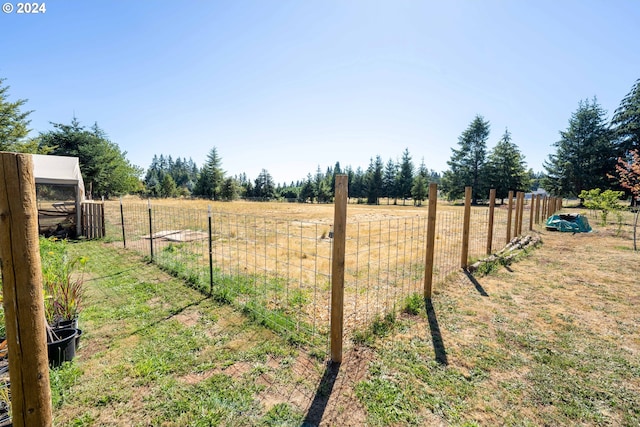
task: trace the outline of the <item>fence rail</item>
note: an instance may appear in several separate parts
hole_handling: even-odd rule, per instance
[[[121,241],[126,248],[136,251],[173,274],[181,277],[221,301],[234,305],[253,318],[295,342],[314,348],[321,354],[328,354],[331,320],[333,236],[332,219],[316,221],[289,220],[281,218],[171,207],[148,203],[121,203],[105,203],[106,234],[112,240]],[[407,296],[424,293],[426,264],[430,256],[427,252],[428,217],[421,215],[352,222],[346,225],[343,266],[343,327],[346,336],[368,327],[374,320],[399,309]],[[523,197],[519,195],[492,210],[467,205],[468,217],[462,211],[444,210],[435,214],[433,261],[431,282],[436,286],[465,264],[502,248],[511,237],[522,233],[523,222],[531,228],[550,212],[559,208],[559,202],[550,200],[542,203],[533,199],[526,205]]]

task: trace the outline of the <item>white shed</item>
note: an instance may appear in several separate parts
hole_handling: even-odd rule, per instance
[[[75,208],[75,212],[76,232],[78,236],[81,234],[81,203],[84,199],[85,189],[78,158],[73,157],[46,155],[38,155],[32,154],[36,187],[40,184],[47,185],[71,187],[74,189],[75,199],[72,203]],[[70,208],[69,202],[57,202],[52,204],[53,208],[63,213]]]

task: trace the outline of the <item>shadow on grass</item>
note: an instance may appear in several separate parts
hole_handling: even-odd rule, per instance
[[[133,267],[131,268],[125,269],[106,275],[98,277],[93,277],[85,278],[84,281],[86,282],[97,281],[106,279],[119,276],[125,273],[136,270],[138,268]]]
[[[313,400],[301,425],[303,427],[307,427],[318,426],[322,419],[335,384],[341,365],[338,363],[329,362],[326,367],[323,376],[320,381],[316,390]]]
[[[169,320],[175,316],[176,316],[183,312],[188,308],[200,305],[203,302],[211,298],[207,296],[176,309],[171,310],[170,314],[164,317],[145,325],[138,329],[131,332],[130,336],[138,334],[165,321]]]
[[[425,301],[425,305],[431,336],[435,354],[435,358],[437,362],[443,365],[448,365],[448,361],[446,351],[439,326],[436,314],[431,299],[427,298]]]
[[[482,286],[477,280],[470,272],[465,270],[464,272],[467,278],[472,282],[476,289],[482,296],[486,297],[490,296],[488,294]]]

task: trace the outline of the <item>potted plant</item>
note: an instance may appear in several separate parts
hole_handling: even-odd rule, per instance
[[[45,294],[45,312],[47,321],[52,328],[56,329],[73,328],[77,329],[78,325],[78,317],[83,308],[84,286],[84,267],[86,263],[86,258],[80,257],[70,261],[65,256],[62,260],[62,266],[57,270],[43,272],[43,286]]]
[[[45,316],[47,323],[47,342],[50,365],[55,367],[66,361],[73,360],[82,332],[78,327],[78,317],[83,307],[84,285],[84,269],[86,262],[86,257],[80,257],[70,261],[65,253],[58,258],[53,254],[53,262],[43,263],[43,286],[45,306]]]

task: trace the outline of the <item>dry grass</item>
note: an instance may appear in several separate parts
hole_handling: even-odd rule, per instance
[[[614,226],[605,228],[595,227],[595,233],[573,234],[542,231],[543,245],[523,260],[486,277],[470,278],[462,274],[439,289],[429,316],[416,316],[398,322],[395,336],[375,343],[377,361],[370,363],[368,379],[356,386],[369,414],[371,425],[384,425],[433,423],[431,418],[434,412],[443,424],[464,425],[639,425],[640,415],[640,319],[637,308],[640,303],[640,286],[637,278],[640,259],[631,249],[630,239],[617,236]],[[390,413],[392,400],[404,403]]]
[[[232,202],[166,199],[152,201],[153,233],[163,230],[197,230],[207,233],[207,208],[212,210],[212,256],[215,269],[227,277],[249,276],[253,278],[253,292],[261,294],[269,310],[279,310],[293,305],[298,321],[309,324],[314,332],[327,333],[329,321],[331,242],[330,235],[333,212],[333,205],[288,203]],[[349,204],[345,267],[345,327],[351,331],[364,328],[376,318],[397,309],[402,300],[411,294],[421,292],[425,265],[427,207],[383,205],[375,206]],[[441,282],[460,267],[461,260],[463,207],[439,201],[436,232],[435,283]],[[193,275],[203,278],[208,275],[208,240],[179,243],[154,240],[155,257],[161,262],[186,264]],[[144,254],[150,254],[148,205],[138,199],[128,198],[123,203],[128,246]],[[485,255],[488,220],[488,207],[472,207],[469,257],[476,259]],[[506,242],[507,206],[498,206],[496,210],[492,249],[500,249]],[[108,234],[116,240],[121,236],[118,202],[108,202],[106,210],[110,225]],[[528,228],[528,212],[525,212],[524,228]],[[247,299],[239,291],[235,297]]]

